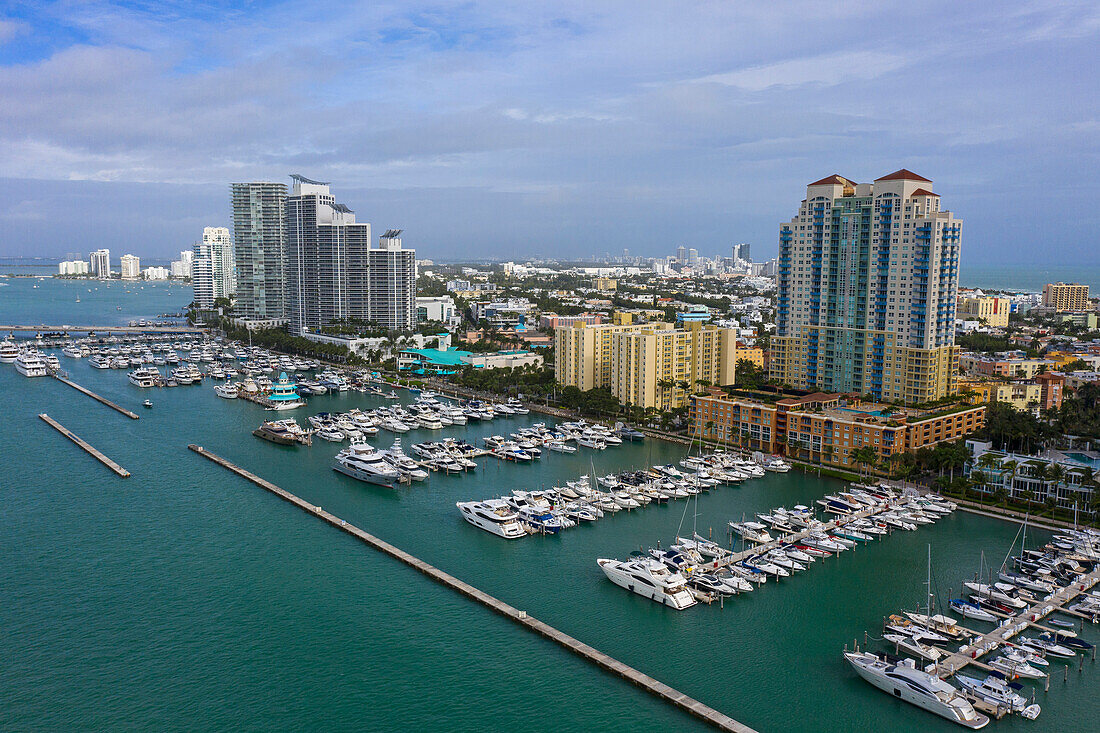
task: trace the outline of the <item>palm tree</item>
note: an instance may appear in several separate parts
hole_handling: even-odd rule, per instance
[[[832,462],[833,455],[835,451],[834,447],[830,444],[826,444],[823,448],[822,453],[823,458],[823,462],[828,463]]]
[[[669,400],[667,392],[670,389],[675,386],[675,382],[670,379],[662,379],[657,381],[657,387],[661,389],[663,394],[662,406],[666,408],[669,406]]]
[[[860,477],[862,478],[864,474],[864,468],[869,466],[873,467],[877,460],[877,456],[874,450],[871,446],[861,446],[851,452],[850,457],[860,468]]]
[[[1057,502],[1058,490],[1067,476],[1066,471],[1061,465],[1055,463],[1050,463],[1044,472],[1046,478],[1050,480],[1054,485],[1047,490],[1047,498],[1054,498]]]

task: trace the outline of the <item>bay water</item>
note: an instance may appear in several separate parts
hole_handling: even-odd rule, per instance
[[[837,731],[954,730],[956,726],[874,690],[853,673],[840,654],[846,644],[880,635],[883,615],[924,605],[928,546],[932,548],[932,588],[940,599],[956,596],[984,558],[998,566],[1019,532],[1017,525],[959,512],[915,532],[901,532],[724,603],[673,612],[609,583],[595,564],[598,557],[618,557],[695,530],[726,543],[725,523],[780,505],[810,504],[842,483],[807,473],[772,474],[684,501],[621,513],[559,535],[505,542],[462,521],[454,502],[560,483],[581,475],[679,461],[686,447],[654,440],[572,455],[550,453],[532,465],[513,465],[486,456],[477,471],[390,490],[357,482],[330,470],[336,444],[284,449],[249,434],[269,414],[248,402],[219,400],[208,385],[144,391],[130,385],[123,370],[100,370],[60,356],[75,381],[142,414],[132,421],[52,379],[24,379],[9,365],[0,365],[0,449],[7,460],[0,486],[3,559],[0,569],[0,730],[470,730],[706,730],[701,723],[363,545],[185,449],[196,442],[495,596],[761,731]],[[180,286],[126,291],[116,283],[83,314],[75,310],[73,283],[17,278],[0,287],[0,322],[112,324],[178,310],[191,298]],[[1035,723],[1009,717],[990,726],[1004,730],[1095,730],[1100,711],[1097,668],[1090,658],[1063,683],[1062,662],[1052,661],[1051,691],[1035,693],[1044,711]],[[449,434],[471,441],[550,419],[536,414],[406,434],[404,445]],[[37,418],[45,411],[133,472],[132,479],[119,479]],[[294,416],[379,405],[372,397],[354,393],[315,397]],[[370,442],[385,447],[393,438],[384,432]],[[1095,643],[1100,635],[1092,626],[1083,635]],[[1048,534],[1029,532],[1029,546]]]

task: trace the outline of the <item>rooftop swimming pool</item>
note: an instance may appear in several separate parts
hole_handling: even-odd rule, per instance
[[[1091,458],[1086,454],[1078,452],[1065,452],[1064,455],[1072,460],[1094,468],[1100,468],[1100,459]]]
[[[880,417],[888,417],[893,412],[888,410],[881,410],[875,411],[850,408],[838,408],[843,411]]]

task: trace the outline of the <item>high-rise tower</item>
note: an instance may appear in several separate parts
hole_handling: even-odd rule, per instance
[[[296,335],[315,330],[336,320],[350,318],[368,320],[368,276],[370,264],[368,258],[371,240],[370,224],[357,222],[354,212],[345,205],[336,202],[327,183],[314,181],[294,173],[292,190],[286,204],[286,309],[289,330]]]
[[[941,208],[940,197],[932,191],[932,181],[902,169],[868,184],[858,184],[836,174],[809,185],[797,216],[781,227],[778,265],[777,332],[771,343],[771,378],[799,388],[866,394],[876,399],[926,403],[956,390],[957,350],[953,343],[961,221]]]
[[[243,318],[253,320],[275,320],[284,318],[284,233],[287,190],[285,184],[269,182],[231,183],[233,222],[233,248],[236,264],[236,313]]]

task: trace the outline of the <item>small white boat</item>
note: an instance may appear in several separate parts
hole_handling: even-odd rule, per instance
[[[552,451],[562,453],[576,453],[577,449],[576,447],[562,441],[555,440],[547,444],[547,448]]]

